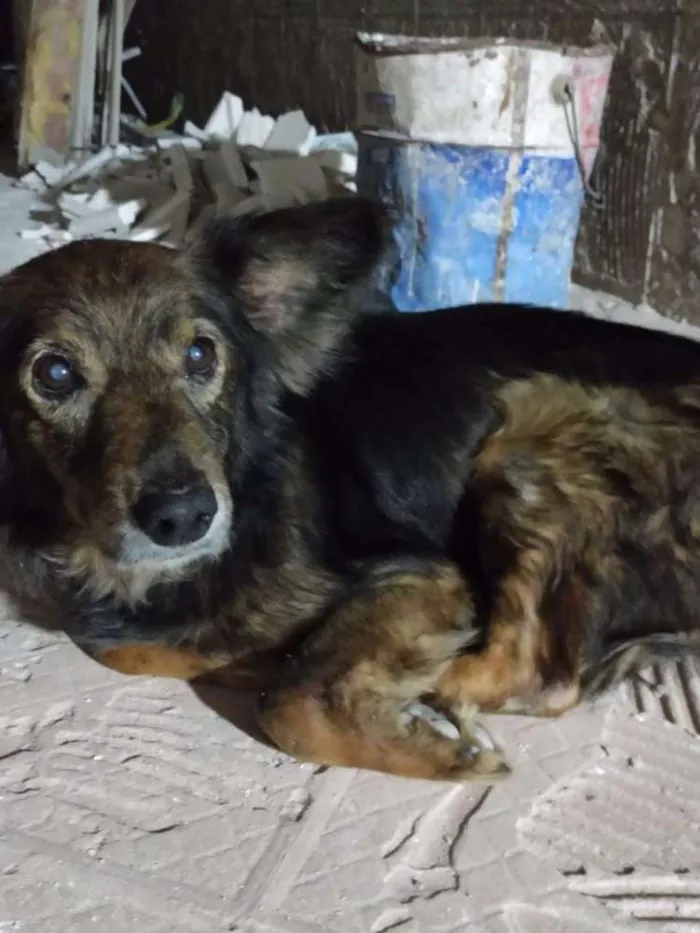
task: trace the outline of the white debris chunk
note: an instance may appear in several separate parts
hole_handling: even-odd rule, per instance
[[[19,184],[23,187],[33,191],[40,192],[46,190],[46,183],[42,177],[36,171],[32,170],[24,175],[19,179]]]
[[[63,192],[59,197],[57,201],[57,205],[64,216],[68,219],[77,219],[91,213],[90,192],[81,192],[77,193]],[[102,204],[96,209],[103,210],[112,205],[110,204]]]
[[[40,161],[35,166],[35,172],[40,175],[48,186],[52,186],[58,184],[66,171],[63,167],[56,166],[44,161]]]
[[[127,226],[130,226],[134,224],[138,216],[145,206],[145,201],[135,199],[135,200],[124,202],[118,205],[117,210],[121,222]]]
[[[168,149],[175,146],[182,147],[189,150],[197,150],[201,149],[201,141],[193,137],[181,136],[173,134],[161,135],[154,137],[154,142],[162,149]]]
[[[19,234],[22,239],[29,240],[39,240],[50,235],[53,228],[47,224],[43,223],[36,226],[27,227],[21,230]]]
[[[356,137],[351,133],[337,133],[317,136],[310,151],[310,157],[316,160],[323,168],[331,182],[335,182],[348,190],[356,190],[354,182],[357,173],[358,157],[358,146]]]
[[[58,183],[65,173],[66,167],[58,167],[43,161],[38,161],[34,168],[24,175],[18,180],[18,184],[23,187],[38,192],[42,192],[48,187],[50,187]]]
[[[290,154],[295,153],[305,157],[310,151],[317,134],[315,129],[308,121],[302,110],[294,110],[279,117],[264,144],[266,150]]]
[[[173,222],[174,217],[178,211],[184,207],[189,207],[189,192],[185,191],[174,191],[168,199],[148,212],[144,218],[142,224],[142,228],[169,230]]]
[[[104,210],[123,200],[119,198],[112,198],[109,191],[99,187],[87,200],[91,210]]]
[[[222,96],[218,104],[207,121],[203,132],[205,138],[230,139],[235,135],[242,121],[244,114],[244,108],[243,101],[237,96],[227,91]],[[191,133],[188,135],[197,136]]]
[[[261,113],[256,107],[252,111],[246,111],[242,116],[236,134],[236,142],[239,147],[252,147],[263,148],[275,126],[275,119]]]
[[[317,134],[312,146],[312,151],[317,152],[323,150],[334,150],[348,152],[357,155],[358,151],[358,144],[356,136],[351,132],[341,132],[337,133]]]
[[[157,227],[140,226],[133,229],[129,235],[129,239],[134,242],[152,242],[157,240],[167,233],[167,226]]]
[[[94,155],[79,163],[67,166],[60,179],[60,183],[63,187],[85,178],[92,177],[109,164],[138,157],[139,153],[138,149],[122,144],[115,146],[107,146]]]
[[[90,212],[71,221],[68,230],[74,237],[81,238],[89,236],[100,236],[110,232],[115,232],[119,231],[126,232],[129,224],[124,223],[121,217],[119,208],[114,207],[103,211]]]
[[[298,822],[308,809],[312,802],[311,796],[305,788],[298,788],[293,790],[288,799],[281,809],[280,814],[282,820],[289,822]]]
[[[201,142],[204,142],[211,138],[207,132],[190,121],[186,121],[183,128],[185,135]]]
[[[339,150],[326,149],[311,152],[310,157],[324,168],[344,178],[355,178],[357,171],[357,155]]]

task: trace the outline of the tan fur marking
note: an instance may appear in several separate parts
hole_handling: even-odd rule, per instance
[[[142,645],[124,645],[107,649],[96,654],[95,659],[104,666],[124,674],[169,678],[188,681],[229,664],[229,659],[217,656],[204,656],[192,649],[169,648],[153,644]]]

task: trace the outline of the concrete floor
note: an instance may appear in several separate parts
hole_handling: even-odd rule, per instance
[[[686,667],[656,673],[597,708],[577,711],[558,724],[505,718],[494,729],[511,750],[516,774],[494,788],[431,785],[339,769],[320,772],[257,746],[199,703],[185,685],[120,677],[87,660],[69,643],[34,632],[6,618],[0,632],[0,930],[27,933],[205,933],[232,930],[260,933],[378,933],[395,928],[411,933],[595,933],[628,930],[653,933],[693,933],[700,929],[700,680]]]

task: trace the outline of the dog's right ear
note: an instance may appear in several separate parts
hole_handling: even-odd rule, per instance
[[[254,330],[266,338],[274,352],[279,377],[290,390],[302,394],[307,393],[317,376],[329,367],[355,316],[349,300],[349,290],[368,279],[382,254],[388,238],[388,217],[383,207],[368,199],[356,197],[341,197],[311,204],[216,221],[207,229],[194,253],[195,269],[215,279]]]

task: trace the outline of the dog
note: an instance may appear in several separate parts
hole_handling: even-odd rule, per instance
[[[30,623],[62,629],[96,661],[121,672],[192,680],[225,672],[267,672],[255,700],[259,727],[273,745],[300,760],[448,781],[493,780],[509,772],[506,753],[483,727],[483,713],[558,716],[654,660],[700,654],[700,346],[688,340],[563,312],[522,306],[487,305],[417,314],[363,310],[362,294],[386,252],[388,222],[383,208],[363,198],[350,197],[211,223],[187,249],[101,240],[74,243],[37,258],[0,279],[0,585]]]

